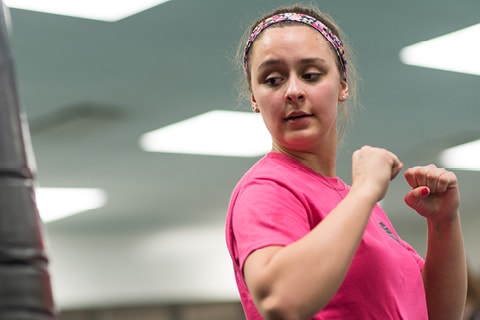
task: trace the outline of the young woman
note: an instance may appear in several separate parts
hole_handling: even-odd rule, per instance
[[[459,213],[459,197],[456,175],[433,165],[409,168],[404,175],[412,190],[405,196],[406,203],[427,219],[428,229],[428,250],[425,260],[400,238],[377,202],[383,198],[391,181],[404,166],[396,155],[386,149],[364,146],[352,154],[352,185],[348,186],[336,176],[336,152],[341,128],[337,128],[340,110],[346,111],[345,102],[354,96],[354,73],[338,29],[328,16],[311,7],[292,6],[280,8],[257,21],[247,33],[248,40],[242,51],[242,60],[253,111],[261,114],[272,139],[272,150],[255,164],[241,179],[232,193],[226,224],[226,236],[241,299],[247,319],[460,319],[463,312],[466,288],[466,267]]]

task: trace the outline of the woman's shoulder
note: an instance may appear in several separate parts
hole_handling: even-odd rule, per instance
[[[282,164],[272,157],[270,153],[268,153],[254,163],[242,176],[239,182],[257,177],[274,176],[277,170],[282,170],[283,166]]]
[[[278,188],[288,190],[293,193],[310,193],[312,190],[317,192],[324,188],[340,189],[344,191],[347,187],[340,178],[330,178],[324,177],[314,171],[296,160],[284,154],[276,152],[270,152],[255,163],[241,178],[238,182],[235,189],[238,191],[253,186],[257,187],[262,186],[268,189],[272,188],[278,190]]]
[[[270,152],[265,155],[252,166],[245,174],[245,176],[260,175],[265,175],[273,177],[285,177],[285,173],[289,177],[291,174],[298,175],[306,174],[309,175],[316,175],[313,170],[312,170],[296,160],[285,154],[277,152]],[[279,174],[282,173],[283,175]]]

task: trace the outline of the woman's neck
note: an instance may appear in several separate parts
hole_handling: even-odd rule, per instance
[[[332,150],[324,150],[312,152],[301,150],[302,151],[288,149],[273,145],[272,151],[282,153],[294,159],[295,159],[316,172],[324,176],[336,177],[336,149]]]

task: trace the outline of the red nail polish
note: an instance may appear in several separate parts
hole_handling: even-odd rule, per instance
[[[429,194],[429,190],[428,187],[424,187],[421,191],[421,193],[424,197],[425,196]]]

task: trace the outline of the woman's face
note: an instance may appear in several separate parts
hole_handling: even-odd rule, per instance
[[[251,74],[252,107],[260,112],[273,140],[273,150],[298,151],[312,152],[322,145],[336,143],[336,125],[338,102],[344,100],[349,91],[346,82],[342,81],[337,65],[337,58],[330,45],[319,32],[308,26],[296,25],[283,27],[272,27],[265,30],[255,41],[252,47],[249,63]]]

